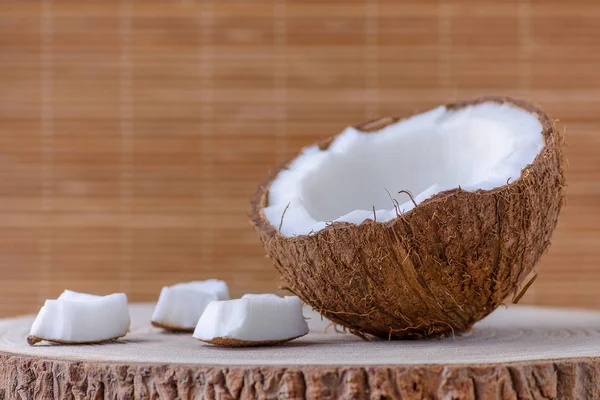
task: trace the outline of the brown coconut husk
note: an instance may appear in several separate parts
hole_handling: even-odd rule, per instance
[[[541,256],[548,248],[565,195],[565,181],[563,171],[563,137],[549,117],[537,106],[505,97],[485,97],[446,106],[454,110],[485,102],[506,103],[534,114],[542,124],[545,145],[532,163],[524,168],[519,178],[495,189],[467,192],[459,188],[439,193],[391,221],[381,223],[366,219],[362,224],[334,223],[313,234],[285,238],[264,216],[263,209],[267,204],[269,185],[291,160],[276,168],[258,188],[252,203],[252,222],[266,250],[288,287],[303,300],[329,319],[352,330],[388,339],[438,337],[466,331],[519,290]],[[364,131],[377,130],[399,119],[390,117],[357,126]],[[325,150],[335,137],[319,142],[320,147]]]

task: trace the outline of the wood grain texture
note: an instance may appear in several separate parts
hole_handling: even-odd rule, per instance
[[[577,360],[543,361],[534,364],[516,363],[510,365],[434,366],[393,367],[385,366],[363,367],[241,367],[220,368],[179,365],[170,366],[97,363],[85,363],[55,360],[44,361],[28,357],[0,354],[1,397],[28,400],[49,398],[58,400],[78,398],[91,399],[287,399],[293,400],[332,399],[338,398],[364,400],[368,399],[439,400],[445,399],[468,400],[567,399],[597,399],[598,394],[600,359]]]
[[[540,104],[567,129],[567,202],[550,250],[538,267],[539,278],[522,301],[535,304],[597,307],[600,257],[600,116],[600,5],[594,0],[451,1],[447,0],[406,1],[376,0],[328,1],[191,1],[20,2],[0,1],[0,295],[0,315],[36,311],[43,299],[58,295],[64,288],[101,293],[126,291],[133,300],[155,300],[161,286],[179,281],[215,277],[228,280],[233,293],[273,291],[280,283],[247,219],[249,199],[270,168],[302,146],[341,131],[345,126],[387,115],[405,115],[440,104],[487,94],[508,95]]]
[[[370,399],[595,399],[599,397],[600,371],[600,312],[548,309],[533,307],[512,307],[498,310],[482,321],[468,334],[442,340],[391,342],[380,340],[366,342],[350,334],[336,332],[314,312],[305,309],[311,331],[307,336],[280,346],[243,349],[207,345],[184,334],[167,334],[149,326],[153,305],[131,305],[132,327],[130,335],[116,342],[88,346],[26,345],[25,337],[32,321],[31,317],[0,320],[0,397],[7,399],[74,399],[140,398],[149,399],[276,399],[318,399],[325,398]]]

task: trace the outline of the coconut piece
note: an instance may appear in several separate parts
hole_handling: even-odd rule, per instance
[[[163,329],[179,331],[188,331],[193,332],[197,324],[200,317],[208,304],[212,301],[229,299],[228,287],[224,281],[212,279],[204,281],[196,281],[176,284],[171,286],[167,286],[162,288],[157,304],[152,317],[152,325]]]
[[[103,296],[99,296],[65,290],[56,300],[47,300],[34,321],[27,341],[31,345],[43,340],[59,343],[79,344],[104,342],[117,339],[126,335],[129,330],[130,319],[126,294],[120,293]]]
[[[302,314],[302,305],[300,299],[296,296],[287,296],[282,298],[273,294],[247,294],[240,299],[225,301],[215,301],[210,303],[199,320],[193,335],[197,339],[209,343],[230,346],[249,346],[270,345],[286,342],[308,334],[308,326]]]
[[[387,118],[347,129],[339,135],[305,148],[294,158],[273,171],[258,188],[252,203],[252,221],[267,252],[290,290],[329,319],[354,331],[389,338],[441,336],[467,330],[520,288],[548,246],[564,199],[563,138],[551,119],[540,109],[525,102],[499,97],[488,97],[444,106],[406,119]]]

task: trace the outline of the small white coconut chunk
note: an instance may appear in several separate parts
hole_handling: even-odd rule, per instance
[[[387,126],[375,132],[365,133],[350,127],[337,136],[327,149],[322,150],[316,145],[308,147],[285,169],[280,172],[269,188],[268,205],[264,210],[265,217],[287,237],[323,230],[329,222],[343,222],[359,224],[368,219],[384,222],[396,218],[398,213],[408,212],[418,204],[443,191],[460,187],[465,191],[489,190],[516,180],[521,176],[522,169],[532,162],[544,146],[543,128],[536,115],[512,105],[487,102],[456,110],[440,107]],[[403,190],[413,194],[412,200]]]
[[[41,340],[63,343],[95,343],[115,339],[126,335],[129,330],[130,320],[127,297],[122,293],[117,293],[104,296],[99,296],[66,290],[56,299],[48,299],[40,310],[32,325],[28,342],[34,344]]]
[[[199,320],[192,337],[203,341],[221,344],[246,345],[282,342],[302,336],[308,333],[308,326],[302,313],[302,307],[300,299],[296,296],[287,296],[282,298],[273,294],[247,294],[240,299],[225,301],[215,301],[210,303]]]
[[[152,317],[152,321],[153,325],[167,329],[178,330],[193,331],[200,317],[208,304],[212,301],[229,299],[228,288],[226,282],[214,279],[204,281],[196,281],[181,283],[170,286],[163,287],[160,294],[157,304]]]

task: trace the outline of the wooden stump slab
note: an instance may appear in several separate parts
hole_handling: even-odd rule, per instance
[[[142,398],[155,399],[306,398],[488,399],[503,398],[600,398],[600,312],[520,307],[501,308],[475,326],[471,332],[441,340],[413,341],[364,341],[350,334],[339,333],[316,313],[305,309],[311,331],[309,335],[284,345],[258,348],[227,348],[208,345],[193,339],[191,335],[166,333],[150,325],[152,304],[131,305],[132,332],[124,339],[111,343],[92,345],[53,345],[44,343],[31,347],[25,340],[33,320],[32,316],[0,320],[0,399],[110,399]]]

